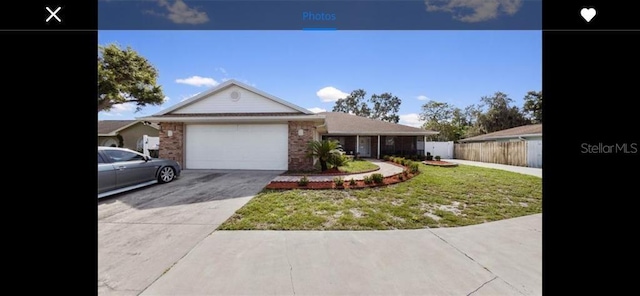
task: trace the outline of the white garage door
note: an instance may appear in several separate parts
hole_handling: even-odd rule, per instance
[[[192,124],[186,126],[186,161],[185,168],[190,169],[244,169],[267,170],[286,170],[288,166],[288,124]]]

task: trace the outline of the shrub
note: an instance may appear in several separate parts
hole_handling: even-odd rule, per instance
[[[384,155],[383,158],[383,160],[388,161],[389,161],[391,157],[387,155]]]
[[[373,183],[373,180],[371,176],[365,176],[364,175],[363,180],[365,184],[369,184]]]
[[[372,181],[378,184],[379,184],[383,183],[384,177],[382,174],[378,173],[375,173],[371,175]]]
[[[436,161],[440,161],[441,159],[442,158],[438,155],[436,155],[435,158]]]
[[[334,182],[336,185],[336,186],[340,187],[344,185],[344,180],[340,177],[336,177],[335,179],[334,177]]]
[[[419,163],[415,162],[413,163],[411,163],[409,167],[411,172],[414,173],[414,174],[419,172]]]
[[[349,162],[349,158],[347,156],[340,154],[336,153],[334,154],[330,154],[327,159],[327,164],[331,165],[333,167],[337,168],[345,165]]]
[[[308,178],[306,177],[308,176],[304,176],[298,181],[298,185],[301,186],[307,186],[309,182]]]
[[[404,176],[401,174],[399,175],[398,176],[399,180],[402,181],[404,180]]]
[[[403,176],[408,176],[409,172],[407,169],[404,169],[402,173]]]
[[[424,161],[426,159],[425,155],[420,155],[419,158],[420,161]]]
[[[356,183],[355,179],[351,178],[349,182],[349,185],[354,186],[356,185]]]
[[[404,158],[398,157],[397,156],[394,160],[394,162],[398,164],[402,164],[404,160]]]

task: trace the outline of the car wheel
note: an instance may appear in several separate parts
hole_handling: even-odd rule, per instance
[[[170,182],[174,180],[176,176],[175,174],[175,170],[171,167],[167,166],[162,168],[161,169],[158,176],[158,181],[161,183],[166,183]]]

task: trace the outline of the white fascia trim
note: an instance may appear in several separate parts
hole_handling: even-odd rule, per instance
[[[288,102],[250,86],[235,80],[231,79],[207,91],[205,91],[191,98],[181,102],[173,106],[166,109],[162,110],[152,115],[158,116],[167,114],[180,108],[198,101],[203,98],[220,91],[232,85],[235,85],[262,96],[281,104],[303,113],[304,114],[314,114],[314,113],[306,109]]]
[[[233,122],[274,122],[297,121],[305,121],[324,122],[325,116],[307,116],[309,115],[297,116],[237,116],[211,117],[205,116],[199,117],[193,116],[195,117],[144,117],[139,119],[151,122],[192,122],[230,123]]]

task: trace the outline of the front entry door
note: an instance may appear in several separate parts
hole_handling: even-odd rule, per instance
[[[371,137],[360,137],[359,140],[359,149],[360,157],[371,157]]]

